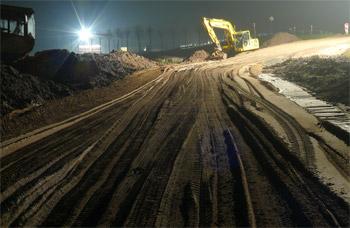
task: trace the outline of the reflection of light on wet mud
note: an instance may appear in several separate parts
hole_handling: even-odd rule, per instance
[[[203,167],[207,168],[214,172],[228,171],[235,168],[240,167],[237,159],[237,154],[239,154],[242,158],[243,154],[244,144],[243,140],[239,134],[235,132],[232,128],[228,129],[224,129],[220,127],[214,127],[209,130],[202,132],[200,136],[198,147],[198,152],[197,154],[199,159],[203,165]],[[230,135],[232,134],[233,140],[232,140]]]

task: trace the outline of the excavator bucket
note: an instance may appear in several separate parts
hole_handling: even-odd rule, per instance
[[[207,59],[208,60],[218,60],[227,59],[227,53],[225,53],[221,51],[220,53],[220,51],[216,51],[212,53]]]

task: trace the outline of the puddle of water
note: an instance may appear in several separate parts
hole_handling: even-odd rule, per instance
[[[345,130],[350,133],[350,116],[335,106],[327,102],[318,99],[306,91],[306,89],[291,82],[276,77],[272,74],[260,74],[259,77],[261,79],[269,82],[279,89],[279,92],[305,109],[310,113],[322,120],[325,120]]]

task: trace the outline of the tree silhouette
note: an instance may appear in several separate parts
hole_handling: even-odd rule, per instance
[[[197,25],[196,30],[198,37],[198,46],[200,46],[201,42],[201,37],[203,33],[203,26],[198,26]]]
[[[161,51],[163,48],[163,44],[164,30],[160,29],[157,31],[158,36],[159,35],[161,47]]]
[[[187,42],[188,30],[186,27],[182,29],[182,32],[184,36],[184,43],[186,46]]]
[[[113,39],[113,45],[114,49],[118,49],[116,50],[120,49],[118,48],[119,44],[119,41],[117,35],[117,31],[116,30],[118,29],[116,29],[112,31],[113,35],[112,33]]]
[[[110,52],[110,42],[113,36],[113,34],[111,30],[112,29],[108,29],[105,34],[106,38],[107,36],[108,42],[108,52]]]
[[[94,38],[93,40],[94,35],[93,34],[90,38],[90,43],[91,47],[93,43]]]
[[[169,33],[172,39],[172,44],[173,50],[175,48],[175,44],[176,30],[177,29],[173,28],[169,30]]]
[[[131,33],[130,29],[129,28],[125,28],[124,31],[124,36],[125,34],[127,45],[126,43],[127,47],[127,51],[129,49],[128,44],[129,37]]]
[[[147,29],[147,33],[149,38],[149,51],[151,51],[152,47],[152,40],[153,30],[151,26],[150,25]]]
[[[121,29],[119,28],[118,27],[115,31],[115,35],[116,35],[118,39],[117,46],[118,51],[119,49],[119,48],[121,44],[121,39],[122,39],[124,34],[123,33]]]
[[[137,37],[138,43],[138,47],[140,53],[141,51],[141,37],[142,37],[144,33],[143,29],[139,26],[135,26],[134,30],[135,36]]]
[[[104,35],[101,31],[98,31],[96,34],[97,37],[99,41],[100,49],[100,53],[102,53],[102,39]]]

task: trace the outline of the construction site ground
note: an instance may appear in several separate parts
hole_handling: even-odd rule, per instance
[[[186,226],[267,227],[295,226],[300,227],[349,227],[349,147],[342,141],[323,128],[318,119],[307,111],[277,92],[271,85],[262,83],[258,77],[264,66],[283,61],[289,58],[307,55],[338,45],[349,44],[349,37],[335,37],[317,40],[298,41],[240,54],[226,60],[166,65],[156,65],[128,76],[104,88],[97,88],[85,91],[78,96],[72,96],[46,103],[26,115],[9,116],[4,126],[1,145],[1,226],[127,226],[136,227],[153,226],[182,227]]]

